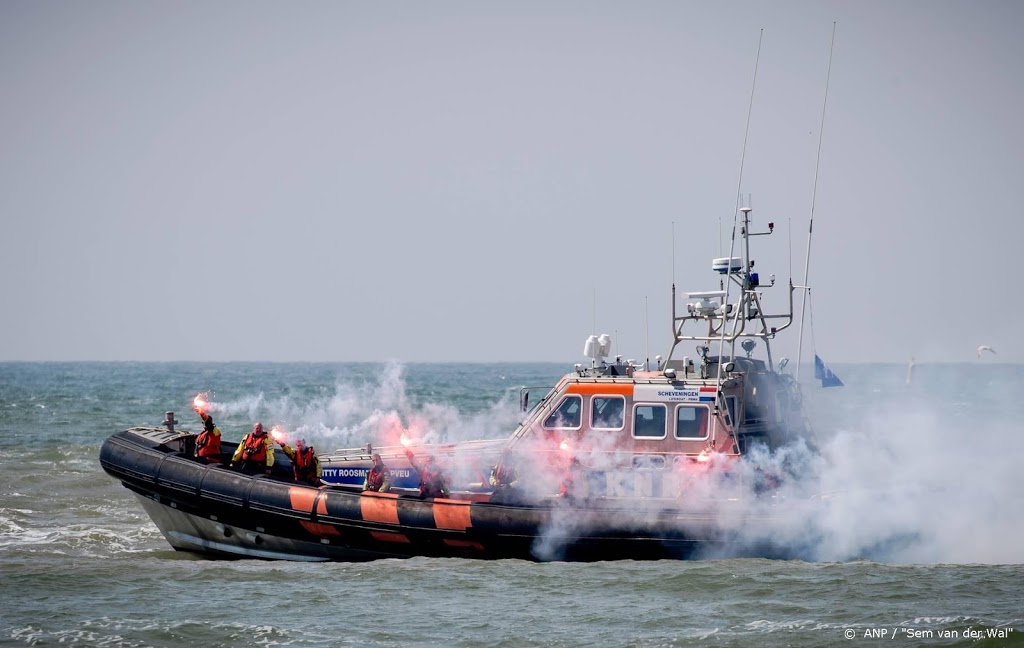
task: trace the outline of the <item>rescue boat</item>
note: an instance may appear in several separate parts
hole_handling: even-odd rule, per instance
[[[193,459],[196,433],[177,429],[172,412],[162,427],[135,427],[112,435],[99,451],[102,468],[135,494],[173,549],[216,556],[319,561],[348,561],[417,556],[578,560],[687,558],[702,550],[742,547],[751,552],[743,531],[763,522],[764,508],[746,506],[749,499],[768,497],[785,474],[766,474],[745,461],[751,454],[767,455],[810,436],[802,414],[800,386],[771,353],[770,342],[794,322],[793,283],[776,287],[774,276],[762,283],[749,254],[749,237],[772,234],[774,227],[751,233],[751,209],[740,208],[742,255],[712,260],[717,290],[688,293],[682,308],[672,287],[673,340],[666,357],[642,363],[610,357],[609,336],[589,336],[583,352],[589,363],[576,365],[534,404],[530,388],[521,390],[522,421],[507,439],[413,446],[416,455],[432,454],[448,472],[449,497],[420,498],[417,475],[401,443],[339,450],[321,455],[323,487],[293,484],[290,462],[278,449],[273,474],[253,476],[228,468],[228,453],[217,464]],[[362,492],[373,454],[379,453],[391,472],[391,492]],[[497,462],[514,469],[515,483],[493,487],[487,477]],[[773,289],[789,292],[778,313],[767,311],[763,296]],[[786,548],[759,543],[753,554],[785,556]],[[696,355],[680,355],[689,346]]]

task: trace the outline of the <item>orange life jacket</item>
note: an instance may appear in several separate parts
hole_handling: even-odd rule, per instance
[[[378,491],[382,488],[384,481],[384,477],[386,468],[374,465],[370,470],[367,479],[367,490],[374,491]]]
[[[432,464],[421,471],[420,476],[420,492],[422,497],[437,497],[442,496],[445,487],[444,476],[440,468],[436,465]]]
[[[196,457],[218,457],[221,453],[221,440],[220,435],[217,435],[210,431],[205,430],[199,434],[196,440]]]
[[[266,435],[257,437],[252,433],[247,435],[244,441],[243,453],[242,458],[248,461],[265,463],[267,458],[266,441]]]
[[[315,452],[311,447],[307,446],[302,450],[296,449],[294,458],[292,462],[295,481],[308,483],[312,485],[319,485],[319,479],[317,476],[316,465],[317,465]]]

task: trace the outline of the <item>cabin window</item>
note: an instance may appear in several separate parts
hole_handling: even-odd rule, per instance
[[[544,428],[579,428],[581,424],[582,400],[580,396],[573,395],[569,395],[562,400],[557,407],[547,418],[544,423]]]
[[[642,405],[637,405],[634,409],[633,436],[640,438],[664,438],[666,435],[665,429],[666,415],[666,407],[663,405],[653,405],[646,404]]]
[[[624,422],[624,407],[625,401],[624,397],[618,396],[594,396],[591,401],[592,415],[591,427],[597,429],[622,429]]]
[[[705,439],[708,435],[708,428],[709,410],[705,407],[699,407],[679,406],[677,409],[676,419],[675,438],[680,439]]]

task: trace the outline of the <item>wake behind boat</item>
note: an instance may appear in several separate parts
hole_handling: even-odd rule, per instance
[[[749,237],[771,234],[774,228],[752,233],[749,207],[741,211],[742,256],[713,259],[712,268],[719,277],[718,290],[688,293],[686,305],[678,309],[673,285],[673,341],[666,357],[644,365],[609,357],[609,336],[590,336],[584,350],[589,364],[578,364],[531,407],[529,389],[520,392],[525,417],[508,439],[425,445],[402,437],[369,439],[366,447],[335,451],[321,457],[323,485],[319,488],[293,483],[290,460],[278,449],[270,475],[248,475],[231,468],[228,452],[211,462],[194,459],[196,434],[176,429],[172,412],[162,428],[131,428],[107,438],[99,452],[102,468],[134,493],[174,549],[219,556],[301,560],[362,560],[415,555],[568,560],[686,558],[699,551],[787,555],[793,547],[770,542],[772,517],[819,503],[777,500],[772,494],[797,468],[779,462],[749,461],[750,456],[763,458],[807,439],[799,386],[772,357],[770,342],[793,323],[793,281],[789,281],[786,308],[775,314],[765,309],[764,294],[775,286],[774,276],[763,284],[749,255]],[[434,457],[448,475],[448,497],[422,497],[412,455]],[[391,492],[361,490],[376,452],[390,469]],[[515,479],[493,485],[487,476],[497,468]],[[679,356],[681,349],[692,344],[697,357]]]

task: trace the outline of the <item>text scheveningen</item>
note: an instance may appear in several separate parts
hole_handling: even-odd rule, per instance
[[[656,391],[657,400],[662,400],[670,402],[700,402],[703,396],[709,401],[714,394],[703,394],[696,388],[678,388],[676,389],[665,389]]]
[[[657,392],[657,396],[671,400],[675,400],[692,401],[699,400],[700,394],[698,390],[694,389],[683,389],[679,390],[662,390]]]
[[[702,392],[700,387],[680,387],[668,388],[657,386],[639,385],[634,388],[634,401],[691,402],[701,402],[705,400],[710,401],[715,398],[715,389]]]

